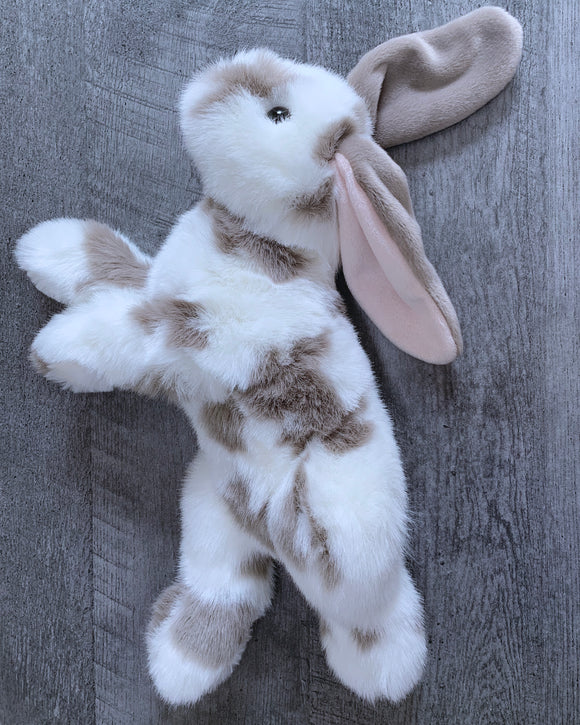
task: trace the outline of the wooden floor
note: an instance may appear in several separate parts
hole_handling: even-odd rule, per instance
[[[0,721],[1,725],[170,724],[326,725],[375,723],[435,725],[567,725],[580,722],[579,682],[578,367],[578,96],[578,4],[573,0],[513,0],[507,8],[523,22],[525,41],[520,71],[506,91],[467,121],[434,136],[392,151],[407,173],[427,250],[456,305],[465,337],[465,355],[450,367],[437,368],[409,358],[384,341],[350,299],[348,304],[394,417],[406,468],[413,513],[411,568],[425,600],[430,656],[423,684],[400,706],[369,706],[337,683],[323,660],[314,616],[285,573],[279,570],[274,606],[255,627],[252,640],[234,676],[194,708],[167,709],[153,692],[145,665],[144,632],[153,598],[174,577],[179,536],[178,493],[186,465],[195,454],[195,440],[183,416],[174,409],[128,394],[74,396],[34,375],[26,360],[32,336],[59,307],[32,288],[15,266],[9,251],[26,228],[54,216],[93,217],[122,229],[149,251],[157,249],[176,218],[200,197],[199,182],[182,149],[174,106],[187,76],[207,61],[256,44],[346,73],[366,50],[390,37],[441,24],[478,6],[467,1],[319,0],[224,1],[5,0],[0,6],[0,56],[2,231],[5,245],[1,260],[2,307],[0,565]]]

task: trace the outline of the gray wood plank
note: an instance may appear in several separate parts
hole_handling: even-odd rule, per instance
[[[2,300],[0,440],[0,580],[0,722],[12,725],[90,722],[93,716],[91,529],[91,486],[87,448],[87,401],[61,392],[33,373],[26,358],[34,333],[58,307],[31,287],[15,267],[11,253],[12,242],[29,227],[49,217],[83,210],[84,196],[81,181],[83,175],[82,82],[80,63],[82,43],[70,24],[82,11],[82,3],[74,1],[60,7],[34,2],[4,2],[0,10],[2,136],[0,140],[3,253],[0,258]]]
[[[410,564],[425,601],[431,655],[423,684],[400,706],[367,705],[333,680],[320,649],[315,618],[287,576],[281,571],[272,608],[260,623],[234,676],[193,708],[167,709],[153,693],[146,670],[143,636],[151,602],[174,575],[179,538],[178,498],[181,476],[195,452],[195,439],[178,410],[128,394],[71,397],[34,376],[26,364],[26,349],[34,333],[56,307],[27,285],[6,255],[0,261],[5,322],[2,343],[2,454],[4,462],[0,523],[4,588],[0,596],[0,723],[169,723],[446,723],[579,723],[578,672],[579,533],[578,518],[578,300],[577,296],[578,60],[572,41],[578,10],[572,0],[548,3],[515,1],[507,6],[525,25],[524,59],[513,84],[487,107],[457,126],[391,153],[408,174],[417,217],[422,225],[426,247],[458,308],[467,346],[461,361],[441,369],[412,360],[386,343],[344,291],[395,422],[408,476],[414,520]],[[0,17],[7,62],[0,94],[5,112],[1,149],[7,202],[1,212],[8,244],[38,220],[63,214],[95,217],[121,228],[149,251],[156,250],[177,216],[200,198],[199,182],[183,152],[176,121],[175,101],[190,72],[209,60],[256,44],[345,73],[363,52],[389,37],[441,24],[473,8],[468,2],[416,0],[412,8],[395,3],[327,1],[214,2],[146,1],[136,6],[68,0],[62,5],[4,3]]]

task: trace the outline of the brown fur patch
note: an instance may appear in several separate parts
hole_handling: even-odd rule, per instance
[[[215,90],[209,93],[191,110],[191,114],[206,113],[215,103],[221,103],[231,96],[242,92],[246,92],[259,98],[274,100],[273,96],[275,89],[279,88],[287,83],[294,77],[294,73],[289,69],[283,67],[279,60],[266,52],[261,55],[259,61],[252,63],[232,63],[208,69],[207,73]]]
[[[244,416],[232,397],[221,403],[205,403],[202,409],[201,416],[204,428],[209,435],[231,452],[246,451],[243,435]]]
[[[271,569],[272,558],[266,555],[255,553],[247,560],[241,563],[240,568],[241,575],[259,579],[268,579]]]
[[[297,214],[307,220],[316,219],[328,219],[332,218],[334,211],[334,182],[332,177],[328,177],[313,194],[302,194],[294,201],[292,207]]]
[[[330,552],[327,531],[314,516],[310,508],[306,495],[307,481],[304,466],[301,462],[295,473],[293,484],[277,516],[275,541],[279,549],[290,561],[296,568],[302,568],[307,564],[309,557],[313,557],[312,562],[317,561],[325,584],[330,589],[337,585],[340,579],[340,573],[337,565]],[[307,517],[311,535],[309,550],[305,552],[297,547],[296,536],[298,530],[299,520],[301,516]]]
[[[186,592],[183,583],[177,582],[164,589],[158,597],[153,606],[148,628],[150,634],[161,625],[164,620],[168,617],[174,605],[177,601]]]
[[[84,223],[85,235],[83,242],[90,273],[90,279],[81,285],[81,288],[100,283],[106,283],[120,287],[140,288],[145,285],[150,266],[150,262],[137,258],[123,238],[106,225],[91,220]]]
[[[361,651],[367,651],[377,643],[380,639],[380,634],[373,630],[366,631],[355,627],[351,632],[352,637]]]
[[[179,402],[178,384],[176,378],[168,375],[158,370],[149,372],[139,379],[132,387],[135,392],[142,394],[154,399],[162,396],[175,403]]]
[[[311,531],[311,543],[312,549],[316,551],[323,578],[325,583],[328,588],[332,588],[337,585],[340,578],[339,569],[330,553],[328,538],[328,533],[325,528],[316,518],[313,514],[305,494],[306,490],[306,474],[302,463],[297,471],[295,481],[295,489],[298,493],[296,497],[296,509],[302,511],[307,515]]]
[[[282,425],[282,442],[293,446],[298,454],[313,437],[327,434],[338,427],[344,415],[343,407],[335,391],[320,370],[320,362],[328,347],[328,337],[323,334],[316,337],[298,340],[286,355],[275,349],[268,353],[256,370],[253,383],[245,390],[240,393],[245,403],[260,417],[279,421]]]
[[[331,161],[335,155],[339,145],[345,137],[355,132],[356,130],[355,124],[352,119],[347,118],[333,123],[329,129],[323,134],[316,145],[314,153],[316,158],[325,163]]]
[[[202,328],[200,319],[205,311],[201,304],[175,298],[157,298],[143,303],[133,309],[133,318],[149,333],[153,333],[158,326],[162,324],[167,325],[168,344],[174,347],[181,347],[204,348],[208,342],[208,332]]]
[[[46,361],[42,358],[40,356],[36,351],[31,349],[29,355],[29,359],[35,371],[41,375],[46,376],[50,371],[50,367]]]
[[[187,590],[180,603],[178,615],[171,626],[171,633],[175,644],[187,655],[210,667],[221,667],[232,662],[250,638],[252,622],[259,616],[260,610],[249,602],[224,603],[213,601],[204,601]]]
[[[299,517],[303,510],[303,499],[306,482],[305,470],[301,464],[296,472],[291,490],[289,492],[279,513],[279,518],[276,524],[276,542],[279,548],[294,565],[299,568],[303,567],[306,562],[306,555],[296,547],[296,535]]]
[[[340,573],[337,565],[329,550],[328,535],[326,530],[315,518],[308,508],[308,514],[313,536],[313,545],[318,545],[319,549],[319,561],[324,581],[328,589],[335,587],[338,583],[340,579]]]
[[[258,512],[253,511],[250,506],[250,481],[239,473],[229,481],[223,494],[224,499],[232,515],[241,528],[255,536],[257,540],[269,549],[273,549],[267,523],[268,507],[267,503],[262,506]]]
[[[219,249],[226,254],[233,254],[245,258],[261,271],[265,273],[275,282],[280,283],[288,281],[305,272],[309,265],[310,260],[305,251],[301,251],[285,246],[270,238],[258,235],[246,229],[242,219],[233,215],[224,207],[208,199],[205,206],[212,215],[214,231]]]
[[[373,430],[373,425],[368,421],[361,420],[361,416],[366,407],[366,401],[363,400],[356,409],[345,414],[337,428],[323,435],[321,439],[325,446],[334,453],[340,454],[361,446],[367,442]]]

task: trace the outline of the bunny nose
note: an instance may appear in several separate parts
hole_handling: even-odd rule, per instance
[[[316,149],[316,156],[324,162],[329,162],[334,158],[339,146],[346,137],[354,133],[356,130],[355,122],[352,118],[348,117],[333,123],[322,135],[319,140]]]

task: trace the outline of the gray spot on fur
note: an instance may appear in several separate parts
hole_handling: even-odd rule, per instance
[[[257,512],[250,507],[250,482],[243,476],[237,473],[228,483],[223,493],[223,497],[232,515],[240,527],[252,535],[267,548],[273,549],[267,523],[268,509],[267,502]]]
[[[171,626],[171,632],[174,643],[188,656],[193,658],[207,666],[217,668],[230,664],[250,638],[252,624],[260,613],[260,609],[248,602],[223,603],[216,601],[203,601],[191,592],[186,590],[180,600],[176,619]]]
[[[304,466],[300,464],[296,471],[292,486],[277,517],[276,526],[276,543],[278,548],[292,564],[298,568],[304,567],[310,558],[312,564],[316,563],[320,569],[324,583],[329,589],[335,586],[339,582],[340,574],[338,567],[330,552],[328,534],[323,525],[316,519],[311,510],[306,496],[307,482]],[[296,540],[299,524],[299,520],[303,515],[307,518],[310,529],[310,544],[306,552],[299,548]]]
[[[355,132],[356,128],[352,119],[347,118],[336,122],[322,135],[317,144],[314,153],[316,158],[325,163],[331,161],[334,157],[340,143],[349,135]]]
[[[295,485],[295,490],[299,491],[297,503],[302,511],[307,515],[311,532],[311,547],[316,553],[323,578],[327,588],[332,588],[337,585],[340,575],[338,567],[330,552],[328,537],[328,533],[325,528],[315,517],[309,505],[306,495],[306,474],[302,463],[296,472]]]
[[[286,354],[276,350],[269,351],[256,371],[253,383],[241,393],[244,402],[260,417],[279,421],[282,425],[282,442],[293,446],[298,454],[313,437],[324,435],[338,428],[344,415],[343,407],[334,389],[320,370],[320,362],[328,347],[328,337],[323,334],[316,337],[298,340]]]
[[[157,398],[162,396],[174,403],[178,403],[180,398],[178,390],[178,384],[176,378],[158,370],[147,373],[135,383],[132,387],[134,391],[152,398]]]
[[[278,421],[282,427],[281,443],[292,446],[297,455],[303,451],[310,441],[318,439],[333,453],[340,454],[364,445],[372,433],[372,424],[361,419],[367,404],[364,399],[354,411],[346,411],[334,388],[321,371],[321,364],[328,349],[328,337],[324,333],[315,337],[299,339],[287,353],[272,349],[256,368],[251,385],[237,393],[240,399],[259,417]]]
[[[329,549],[328,534],[325,528],[315,518],[308,508],[308,514],[313,537],[313,546],[318,549],[318,557],[324,581],[328,589],[335,587],[338,583],[340,579],[340,573],[336,562],[332,556]]]
[[[258,415],[282,421],[290,416],[297,417],[305,426],[321,429],[325,418],[338,418],[339,403],[334,392],[319,370],[319,360],[327,348],[328,342],[325,334],[312,338],[305,338],[296,342],[286,354],[278,350],[272,350],[263,359],[255,373],[253,382],[243,393],[244,401],[252,407]]]
[[[222,206],[213,201],[208,199],[205,206],[212,215],[214,231],[219,249],[226,254],[234,254],[247,260],[260,271],[265,273],[276,283],[286,282],[306,272],[311,261],[307,254],[304,250],[298,250],[285,246],[270,238],[258,235],[245,228],[243,219],[235,216]]]
[[[375,645],[380,639],[380,634],[373,630],[367,631],[355,628],[351,632],[351,636],[361,651],[367,651]]]
[[[150,263],[137,257],[123,239],[108,226],[94,221],[85,221],[85,236],[83,242],[90,273],[90,279],[80,285],[81,289],[100,283],[106,283],[121,287],[139,288],[144,286],[150,269]]]
[[[223,402],[207,403],[202,408],[201,417],[204,428],[209,435],[231,452],[245,451],[245,446],[243,436],[244,416],[232,397]]]
[[[209,80],[214,90],[201,99],[195,107],[190,110],[192,114],[206,113],[216,104],[224,101],[231,96],[242,92],[246,92],[255,97],[273,100],[274,91],[289,82],[295,75],[291,69],[285,68],[278,58],[266,51],[260,54],[260,58],[253,63],[245,62],[232,63],[210,67],[204,74]]]
[[[143,303],[133,309],[133,318],[149,333],[153,333],[159,325],[167,325],[167,341],[170,346],[177,347],[204,348],[208,342],[208,332],[202,328],[200,319],[205,311],[201,304],[175,298],[158,298]]]
[[[271,571],[271,557],[261,554],[255,553],[247,560],[241,563],[240,568],[240,572],[242,576],[246,576],[258,579],[268,579]]]
[[[315,219],[328,219],[332,218],[334,211],[334,182],[332,177],[328,177],[313,194],[302,194],[293,202],[292,207],[297,214],[301,217],[308,220]]]
[[[153,606],[152,612],[148,628],[150,634],[161,625],[169,615],[178,599],[184,594],[185,588],[182,583],[176,582],[164,590],[158,597]]]

